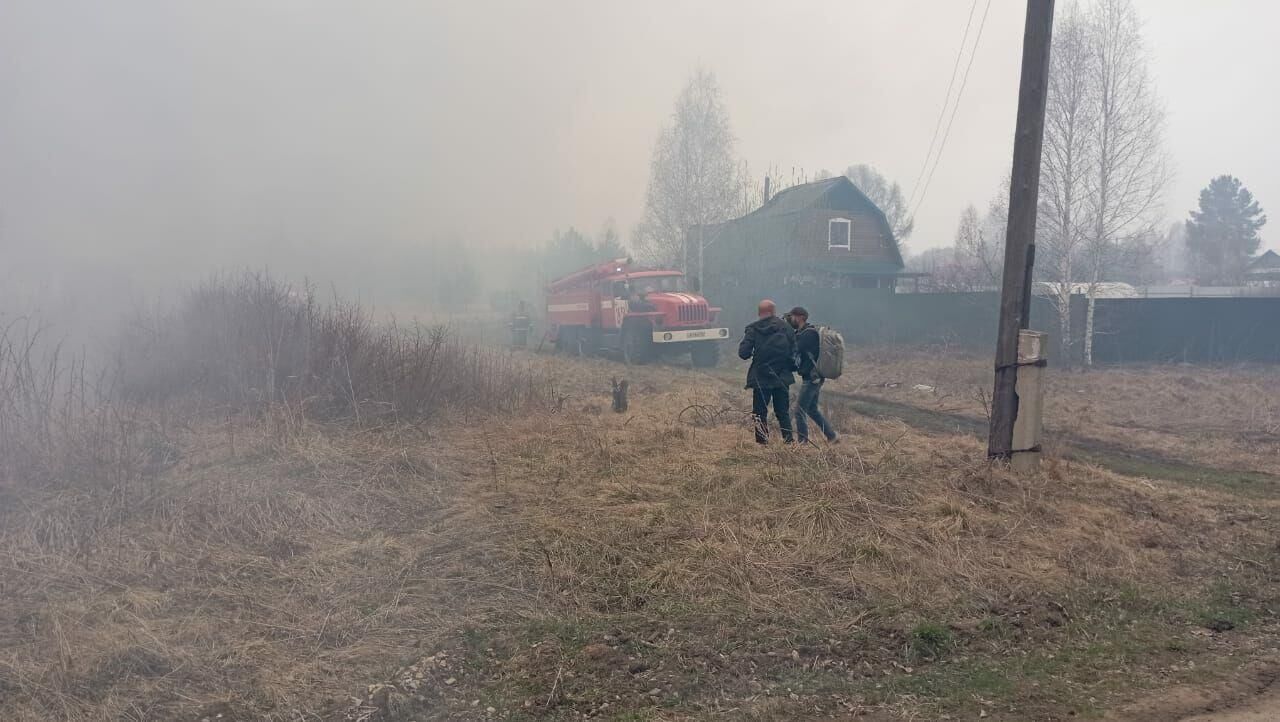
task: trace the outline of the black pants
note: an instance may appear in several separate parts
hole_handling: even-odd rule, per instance
[[[753,416],[756,442],[762,444],[767,443],[769,432],[767,414],[771,403],[785,442],[789,443],[793,441],[792,427],[791,423],[789,389],[785,386],[777,388],[763,389],[753,387]]]

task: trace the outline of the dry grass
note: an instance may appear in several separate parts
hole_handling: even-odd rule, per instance
[[[443,514],[450,487],[422,433],[296,437],[285,454],[267,429],[253,425],[241,428],[234,443],[224,427],[195,428],[181,439],[184,459],[152,484],[149,494],[132,496],[130,513],[94,524],[101,510],[97,500],[66,495],[24,496],[26,510],[5,515],[0,576],[8,602],[0,611],[0,688],[6,690],[9,719],[155,719],[205,715],[224,708],[267,719],[298,719],[300,714],[342,707],[345,693],[358,687],[360,675],[392,665],[441,627],[441,612],[458,603],[467,615],[484,616],[487,606],[445,581],[471,567],[492,548],[470,536],[467,519]]]
[[[1170,582],[1178,574],[1206,576],[1222,559],[1212,548],[1235,547],[1244,541],[1217,512],[1229,499],[1202,491],[1175,490],[1051,460],[1044,475],[1027,481],[986,466],[978,443],[962,437],[928,437],[897,423],[842,418],[850,444],[822,449],[755,448],[741,423],[726,421],[709,428],[674,421],[688,404],[729,405],[742,401],[720,386],[709,390],[684,382],[673,391],[654,393],[630,416],[598,415],[587,425],[572,417],[510,425],[498,436],[501,480],[486,497],[526,510],[532,534],[542,538],[563,588],[584,608],[611,609],[618,603],[608,591],[616,587],[660,589],[679,598],[740,614],[791,614],[838,623],[847,609],[833,599],[868,600],[925,615],[969,603],[977,614],[985,603],[1043,593],[1064,594],[1084,583]],[[623,577],[600,592],[600,580]],[[1196,539],[1194,545],[1178,541],[1182,534]]]
[[[1280,474],[1280,368],[1269,366],[1202,366],[1154,365],[1148,366],[1105,367],[1086,372],[1051,369],[1046,396],[1046,428],[1145,451],[1203,466]],[[854,350],[850,372],[841,380],[840,388],[939,411],[984,418],[992,380],[989,359],[940,351],[935,354]],[[915,385],[934,387],[929,391],[916,390]]]
[[[471,697],[498,700],[499,709],[540,715],[611,714],[608,710],[679,708],[678,718],[732,709],[770,719],[792,719],[825,709],[920,711],[921,701],[902,694],[886,699],[872,689],[888,667],[927,662],[934,628],[967,655],[1024,655],[1086,638],[1091,645],[1113,633],[1125,645],[1128,615],[1162,617],[1159,646],[1191,631],[1196,612],[1218,584],[1260,595],[1272,593],[1276,502],[1244,503],[1228,495],[1117,477],[1099,470],[1052,460],[1042,477],[1022,480],[978,462],[983,449],[968,438],[923,436],[902,425],[843,417],[848,443],[828,449],[756,448],[738,413],[688,415],[687,409],[735,409],[743,401],[735,387],[704,377],[701,381],[659,370],[633,375],[633,413],[614,417],[587,401],[564,415],[502,422],[488,433],[459,436],[449,449],[460,458],[493,460],[463,494],[466,508],[487,508],[504,523],[498,545],[513,585],[542,602],[506,625],[473,631],[485,649],[469,659],[480,672],[455,688],[437,686],[433,704],[465,719]],[[609,369],[592,366],[576,374],[603,401]],[[786,702],[769,698],[791,679],[810,692]],[[1121,693],[1096,680],[1087,693],[1101,697]],[[1046,711],[1030,703],[1011,720],[1039,716]],[[1133,682],[1132,671],[1111,677],[1113,685]],[[972,703],[962,683],[956,704]],[[1141,674],[1166,674],[1157,661]],[[1088,663],[1125,664],[1109,658]]]
[[[1041,477],[1021,480],[981,463],[978,442],[959,436],[924,435],[898,423],[835,414],[848,442],[834,448],[759,448],[750,442],[739,384],[671,369],[630,370],[632,411],[608,414],[610,364],[505,357],[483,395],[454,387],[476,371],[455,370],[430,414],[413,414],[385,392],[396,364],[356,360],[351,369],[371,369],[348,405],[321,372],[306,393],[327,399],[312,406],[290,391],[292,370],[321,368],[314,358],[359,359],[362,353],[227,353],[211,347],[179,364],[163,354],[172,382],[130,392],[133,406],[106,392],[61,418],[86,421],[32,425],[13,393],[4,396],[0,534],[0,690],[5,718],[24,720],[184,719],[223,714],[225,719],[522,718],[628,715],[793,719],[859,711],[906,716],[954,704],[969,714],[997,699],[1022,706],[1005,719],[1036,719],[1071,693],[1106,700],[1141,674],[1109,651],[1038,678],[1024,667],[1000,667],[1012,688],[980,687],[975,666],[1135,639],[1134,618],[1152,619],[1162,644],[1179,641],[1203,671],[1216,656],[1193,635],[1206,600],[1226,588],[1227,612],[1264,609],[1275,594],[1277,502],[1126,478],[1052,459]],[[72,452],[82,423],[103,417],[124,419],[140,462],[109,479]],[[47,376],[0,366],[1,389],[49,387]],[[208,377],[188,376],[190,359],[213,358]],[[76,458],[74,475],[48,462]],[[244,392],[274,380],[265,399]],[[529,386],[512,399],[495,390]]]

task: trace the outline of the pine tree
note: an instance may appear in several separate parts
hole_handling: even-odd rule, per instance
[[[1215,177],[1201,192],[1197,209],[1190,212],[1191,217],[1186,223],[1188,249],[1194,261],[1198,283],[1232,285],[1241,283],[1245,266],[1258,249],[1261,242],[1259,231],[1267,220],[1258,203],[1239,179],[1229,175]]]

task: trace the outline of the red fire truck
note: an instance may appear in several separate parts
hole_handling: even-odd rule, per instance
[[[719,345],[730,333],[716,325],[719,308],[712,308],[700,294],[686,292],[684,274],[673,270],[635,268],[627,258],[593,265],[552,282],[547,286],[546,309],[550,337],[559,351],[576,354],[588,354],[603,350],[620,351],[628,363],[645,363],[661,353],[689,352],[696,367],[714,366],[718,359]]]

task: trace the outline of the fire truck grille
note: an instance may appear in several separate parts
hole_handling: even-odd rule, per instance
[[[680,306],[678,310],[678,317],[679,321],[684,323],[705,322],[708,318],[708,307],[704,304]]]

